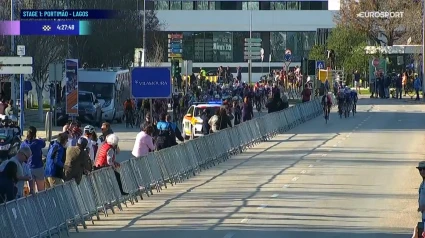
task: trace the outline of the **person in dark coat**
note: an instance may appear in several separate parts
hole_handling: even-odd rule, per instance
[[[244,100],[244,102],[242,110],[242,116],[243,122],[250,120],[254,117],[253,108],[252,103],[251,105],[250,99],[247,95]]]
[[[167,114],[166,117],[166,123],[167,121],[170,125],[172,130],[173,130],[174,134],[170,141],[171,146],[176,145],[177,145],[176,139],[177,139],[182,142],[184,142],[184,137],[183,139],[182,133],[179,129],[176,124],[172,122],[172,120],[171,115]]]
[[[227,128],[230,127],[231,129],[232,125],[231,122],[227,114],[227,113],[226,109],[222,107],[223,108],[220,108],[218,119],[217,124],[218,122],[218,130],[222,130]]]
[[[169,147],[173,145],[172,140],[172,138],[176,136],[171,134],[173,133],[173,132],[171,124],[166,121],[166,115],[167,114],[163,113],[160,116],[160,120],[157,124],[157,125],[158,134],[155,139],[156,145],[156,150],[158,151]]]
[[[268,108],[268,113],[271,113],[283,110],[284,108],[285,110],[285,105],[281,98],[280,97],[280,93],[276,93],[275,95],[274,93],[272,100],[271,98],[267,104],[266,105],[267,110]]]
[[[18,173],[18,165],[15,163],[11,162],[6,164],[4,169],[0,174],[0,204],[3,202],[7,202],[15,199],[17,195],[18,191],[17,187],[15,185],[18,181],[17,175]]]
[[[242,115],[242,111],[238,102],[236,101],[233,102],[234,114],[234,125],[237,125],[241,123]]]
[[[203,135],[208,135],[210,131],[210,126],[208,122],[209,122],[210,116],[209,111],[206,109],[204,109],[201,115],[202,123],[202,131]]]
[[[402,97],[402,89],[403,87],[402,78],[400,74],[398,74],[395,79],[396,96],[394,97],[397,99],[401,99]]]

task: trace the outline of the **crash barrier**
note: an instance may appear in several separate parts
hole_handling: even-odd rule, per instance
[[[285,95],[287,95],[288,99],[301,99],[301,95],[302,89],[294,87],[287,87],[289,88],[282,89],[282,90]]]
[[[86,229],[86,223],[90,222],[94,224],[94,220],[100,220],[101,215],[106,216],[128,205],[153,195],[155,190],[159,192],[166,188],[198,174],[202,171],[227,160],[232,156],[243,152],[258,143],[269,140],[277,134],[286,131],[322,114],[322,107],[318,98],[310,102],[299,104],[279,112],[268,114],[236,126],[159,151],[150,153],[146,156],[132,159],[122,162],[118,171],[121,175],[123,189],[130,194],[122,196],[112,167],[97,170],[83,177],[79,185],[73,180],[39,193],[5,203],[0,205],[0,237],[16,238],[50,236],[56,235],[65,232],[69,235],[69,229],[74,228],[78,233],[79,225]]]
[[[53,113],[49,111],[49,112],[46,113],[45,126],[45,132],[47,142],[52,140],[52,131],[53,117]]]

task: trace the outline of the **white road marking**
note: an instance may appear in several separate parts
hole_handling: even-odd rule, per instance
[[[314,167],[314,165],[310,164],[309,167],[310,168]]]
[[[279,197],[279,194],[274,194],[270,197],[275,198]]]
[[[286,188],[291,187],[287,184],[286,184],[281,188]]]
[[[265,208],[269,205],[265,204],[262,204],[256,209],[260,210]]]
[[[321,162],[321,160],[319,159],[317,160],[315,161],[317,162]]]
[[[299,173],[304,174],[308,171],[304,170],[303,170]]]
[[[333,146],[333,147],[337,147],[337,144],[336,144],[334,145]]]
[[[235,234],[236,233],[228,233],[222,238],[232,238]]]
[[[292,181],[296,181],[300,178],[299,177],[296,177],[292,178]]]
[[[346,135],[346,138],[350,137],[350,135]]]
[[[326,157],[328,155],[326,154],[322,154],[322,157]]]
[[[248,223],[251,219],[247,217],[247,218],[242,219],[241,222],[242,223]]]

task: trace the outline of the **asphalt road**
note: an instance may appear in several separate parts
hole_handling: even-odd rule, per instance
[[[186,181],[144,200],[99,221],[78,233],[72,233],[71,237],[80,238],[110,237],[143,238],[193,238],[269,238],[292,237],[296,238],[319,237],[400,238],[409,236],[420,216],[417,212],[417,189],[421,181],[415,167],[424,157],[423,149],[425,121],[423,117],[425,106],[408,104],[402,101],[390,100],[362,99],[359,103],[357,116],[339,120],[333,112],[329,123],[325,125],[323,118],[317,118],[229,160]]]

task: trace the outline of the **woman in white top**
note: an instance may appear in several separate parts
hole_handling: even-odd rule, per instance
[[[218,118],[219,112],[221,110],[217,110],[217,111],[214,116],[213,116],[209,119],[208,124],[209,124],[212,131],[212,132],[216,132],[218,131],[217,128],[217,124],[219,117]]]
[[[146,156],[150,151],[154,151],[155,148],[153,142],[153,137],[152,137],[154,130],[153,126],[147,126],[145,129],[138,133],[136,137],[134,146],[132,151],[132,155],[137,158],[139,157]]]

